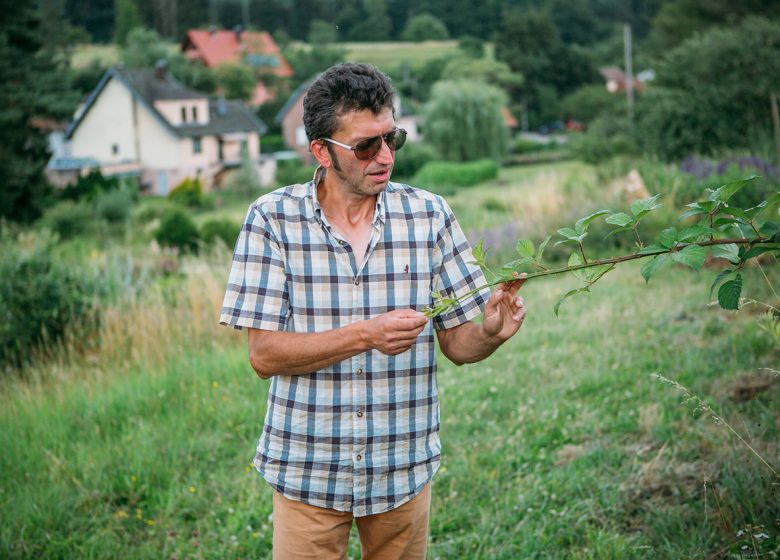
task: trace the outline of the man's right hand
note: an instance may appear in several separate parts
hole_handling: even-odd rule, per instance
[[[378,316],[365,322],[363,336],[365,341],[373,348],[387,355],[396,355],[406,351],[413,345],[417,337],[421,333],[428,321],[427,317],[422,313],[409,309],[404,310],[395,310]]]

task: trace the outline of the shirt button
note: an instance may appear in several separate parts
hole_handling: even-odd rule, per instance
[[[360,281],[359,277],[358,279],[357,277],[354,282],[354,283],[356,286],[359,285]]]
[[[363,373],[363,369],[361,368],[359,368],[356,373],[358,374],[356,375],[362,375]]]
[[[342,240],[338,240],[338,244],[341,245],[345,244],[344,243],[344,241]]]
[[[358,410],[357,415],[359,418],[363,416],[363,412],[362,411],[359,411]]]
[[[359,454],[358,453],[356,457],[357,461],[361,461],[362,460],[362,456],[363,455]]]

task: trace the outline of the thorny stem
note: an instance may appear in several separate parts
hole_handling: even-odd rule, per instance
[[[525,280],[546,276],[554,275],[597,266],[610,265],[615,265],[619,263],[679,251],[688,245],[709,246],[728,244],[752,244],[768,243],[770,239],[762,238],[753,239],[731,238],[703,241],[698,243],[680,244],[668,250],[632,254],[590,261],[583,264],[554,269],[547,269],[540,272],[528,273],[524,276]],[[496,278],[484,284],[455,299],[455,301],[460,301],[470,297],[486,288],[490,288],[496,285],[513,281],[519,279],[519,275],[512,277],[499,277],[489,269],[488,270]],[[433,309],[428,308],[422,311],[429,317],[436,316]],[[604,275],[602,274],[597,279]]]
[[[633,226],[633,231],[635,235],[637,241],[637,245],[640,249],[644,246],[638,232],[637,225],[638,227],[638,223]]]
[[[579,247],[580,253],[581,254],[583,263],[588,263],[588,261],[585,255],[583,246],[581,242],[578,243]]]

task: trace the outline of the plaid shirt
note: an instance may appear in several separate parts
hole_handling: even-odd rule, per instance
[[[289,186],[260,197],[250,207],[236,245],[220,322],[229,326],[304,333],[333,330],[396,309],[421,309],[432,303],[431,290],[458,296],[485,283],[481,270],[471,262],[471,249],[447,203],[440,196],[392,182],[378,197],[368,250],[362,263],[357,263],[350,245],[329,224],[317,201],[315,181]],[[433,329],[452,328],[480,314],[490,293],[486,288],[454,310],[429,322],[410,350],[392,357],[373,349],[307,375],[276,376],[272,378],[263,433],[253,462],[267,482],[289,499],[364,516],[392,510],[413,498],[432,477],[440,465],[439,414]]]

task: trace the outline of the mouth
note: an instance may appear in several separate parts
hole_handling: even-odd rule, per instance
[[[386,168],[384,169],[367,173],[367,176],[371,177],[378,181],[384,181],[389,180],[390,175],[392,168]]]

